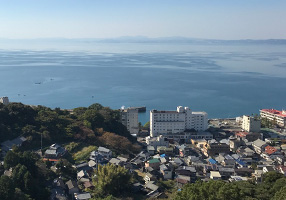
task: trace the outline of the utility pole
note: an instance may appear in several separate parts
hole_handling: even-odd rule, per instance
[[[43,133],[41,131],[41,157],[42,155],[42,135]]]

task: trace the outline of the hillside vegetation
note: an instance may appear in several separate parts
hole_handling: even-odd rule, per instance
[[[40,149],[41,137],[42,136],[43,147],[46,147],[54,143],[67,144],[71,142],[84,143],[88,146],[91,145],[98,146],[102,145],[112,149],[116,152],[129,154],[139,151],[140,147],[133,142],[137,141],[130,134],[126,128],[120,122],[120,114],[118,110],[113,110],[108,107],[104,107],[97,103],[87,107],[82,107],[76,108],[71,112],[59,108],[53,109],[42,106],[37,106],[33,107],[19,103],[11,103],[6,106],[0,103],[0,143],[6,140],[15,138],[19,136],[23,136],[27,138],[28,145],[25,146],[26,150],[32,150]]]

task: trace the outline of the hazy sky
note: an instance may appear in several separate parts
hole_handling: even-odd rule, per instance
[[[105,38],[125,36],[138,36],[159,37],[180,36],[197,38],[218,39],[267,39],[274,38],[286,39],[286,0],[16,0],[0,0],[0,38],[39,38],[54,37],[77,38]]]

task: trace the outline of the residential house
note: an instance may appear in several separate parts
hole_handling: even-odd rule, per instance
[[[155,147],[153,146],[149,146],[151,145],[147,146],[147,150],[149,154],[150,152],[150,155],[154,155],[155,153]]]
[[[247,167],[247,165],[243,160],[239,159],[235,160],[236,162],[237,168],[242,168]]]
[[[190,165],[191,165],[201,160],[200,159],[200,158],[196,156],[188,156],[187,159],[187,164]]]
[[[263,141],[259,139],[258,139],[254,141],[252,145],[254,149],[254,150],[257,154],[261,154],[264,150],[264,149],[267,145],[266,142]]]
[[[149,159],[146,163],[145,161],[145,167],[152,167],[154,169],[159,169],[160,164],[160,160],[158,158],[154,158],[150,160]]]
[[[134,183],[132,186],[132,191],[137,193],[141,191],[143,187],[143,185],[141,183],[137,182],[138,183]]]
[[[205,139],[191,139],[191,143],[197,147],[198,148],[203,149],[203,147],[207,144],[207,140]]]
[[[117,165],[118,167],[118,165],[122,166],[123,164],[123,163],[120,159],[116,158],[111,158],[109,161],[110,164]]]
[[[86,172],[88,172],[92,171],[92,168],[90,167],[88,162],[82,162],[80,163],[74,167],[78,170],[76,171],[81,171],[82,170]]]
[[[78,186],[76,182],[72,180],[70,180],[66,182],[66,184],[68,188],[68,193],[71,195],[75,194],[73,193],[78,193],[79,191],[79,190]]]
[[[94,187],[93,183],[90,181],[87,181],[83,182],[83,185],[85,189],[93,189]]]
[[[232,176],[229,178],[229,182],[234,182],[241,181],[245,181],[249,180],[245,177],[239,176]]]
[[[206,144],[202,150],[202,152],[203,152],[205,156],[210,157],[212,157],[216,155],[220,155],[218,154],[223,153],[229,154],[230,152],[230,148],[228,144],[215,142],[212,142],[208,141],[210,142]]]
[[[65,148],[64,148],[57,144],[52,144],[45,152],[45,157],[48,158],[52,158],[50,159],[57,158],[58,158],[64,155],[66,152]]]
[[[153,146],[156,150],[158,146],[162,146],[169,147],[169,142],[167,138],[161,135],[160,135],[156,137],[152,137],[150,136],[146,137],[146,142],[148,146]]]
[[[90,193],[84,193],[80,194],[75,194],[74,196],[76,200],[87,200],[91,199],[91,197]]]
[[[253,157],[253,156],[255,152],[251,149],[249,147],[243,146],[245,147],[241,147],[237,149],[237,153],[242,157]]]
[[[256,182],[262,182],[262,180],[263,170],[261,170],[257,169],[259,170],[255,170],[253,174],[254,178],[255,178]]]
[[[274,155],[279,152],[278,151],[276,148],[269,145],[265,147],[265,152],[268,156],[273,155]]]
[[[184,157],[188,155],[189,155],[190,149],[190,148],[183,144],[184,145],[180,145],[176,146],[178,152],[180,157]]]
[[[183,160],[179,158],[175,158],[175,159],[171,161],[172,164],[176,166],[179,166],[184,165],[184,161]]]
[[[8,151],[12,150],[13,145],[14,146],[18,146],[18,147],[22,146],[27,139],[24,137],[20,136],[12,140],[7,140],[1,143],[1,152],[3,156],[4,157]]]
[[[277,171],[285,176],[286,176],[286,166],[280,165],[276,167]]]
[[[162,164],[161,166],[160,164],[160,172],[165,180],[170,179],[172,179],[173,176],[173,172],[172,167],[168,164],[164,165],[166,164]]]
[[[186,176],[190,177],[190,181],[194,183],[196,180],[197,179],[196,174],[197,171],[195,167],[184,166],[180,166],[177,170],[176,168],[176,172],[175,170],[177,176],[181,175],[182,176]]]
[[[230,150],[233,152],[237,152],[235,151],[241,146],[242,142],[240,138],[238,138],[231,136],[229,139]]]
[[[191,183],[191,177],[189,176],[182,175],[178,175],[175,180],[176,180],[177,184],[177,186],[181,188],[182,187],[186,184]]]
[[[282,165],[284,163],[285,159],[286,158],[282,155],[274,155],[270,157],[273,158],[278,164]]]
[[[263,173],[272,172],[270,171],[275,171],[274,166],[266,166],[264,167],[263,168]]]
[[[254,171],[255,170],[246,167],[242,167],[242,168],[235,169],[235,174],[239,176],[243,176],[247,177],[251,176],[251,175]]]
[[[94,160],[90,160],[88,163],[88,166],[94,169],[95,167],[96,169],[96,162]]]
[[[213,165],[204,165],[203,171],[205,175],[206,174],[209,173],[211,171],[218,171],[218,166],[216,165],[211,164]]]
[[[217,161],[215,159],[211,158],[209,158],[208,161],[209,164],[214,164],[212,165],[217,164]]]
[[[229,155],[225,155],[224,158],[225,158],[222,163],[223,166],[228,167],[234,168],[236,162],[233,158],[233,157]]]
[[[250,142],[252,142],[258,139],[261,139],[262,138],[260,133],[258,132],[238,132],[234,135],[238,138],[243,139],[241,140],[246,140]]]
[[[220,180],[221,179],[221,175],[219,171],[210,171],[210,179],[215,180]]]
[[[82,170],[77,173],[77,178],[78,180],[84,177],[88,177],[87,173],[85,172],[87,171]]]
[[[234,175],[235,173],[235,172],[234,168],[219,167],[218,169],[222,179],[227,180],[229,177]]]
[[[112,151],[107,148],[103,147],[99,147],[97,151],[98,151],[99,155],[100,154],[108,159],[112,157]]]
[[[165,154],[171,156],[174,154],[173,151],[173,147],[159,146],[157,146],[157,152],[160,154]]]
[[[153,192],[158,190],[159,188],[157,185],[156,186],[154,181],[150,181],[146,183],[144,187],[147,189],[149,189],[150,191],[154,191]]]

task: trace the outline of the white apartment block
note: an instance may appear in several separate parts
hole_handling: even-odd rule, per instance
[[[278,111],[280,110],[270,109],[262,109],[261,108],[260,113],[261,118],[266,118],[272,121],[275,120],[277,124],[278,125],[282,127],[285,127],[286,125],[286,110]]]
[[[130,133],[131,134],[138,134],[139,130],[138,117],[138,109],[130,108],[126,108],[128,109],[122,109],[120,110],[121,114],[121,122],[125,127],[126,125],[127,129]]]
[[[190,108],[186,107],[178,106],[176,111],[165,111],[151,110],[150,113],[150,135],[151,137],[155,137],[159,135],[171,134],[183,132],[186,130],[194,129],[198,131],[203,131],[207,129],[208,127],[208,116],[206,112],[193,112]]]
[[[257,119],[251,116],[248,116],[244,115],[242,119],[242,126],[241,124],[242,129],[248,132],[260,132],[261,126],[261,120],[259,119]]]
[[[2,104],[7,105],[9,104],[9,100],[8,97],[1,97],[0,99],[0,103],[4,103]]]

